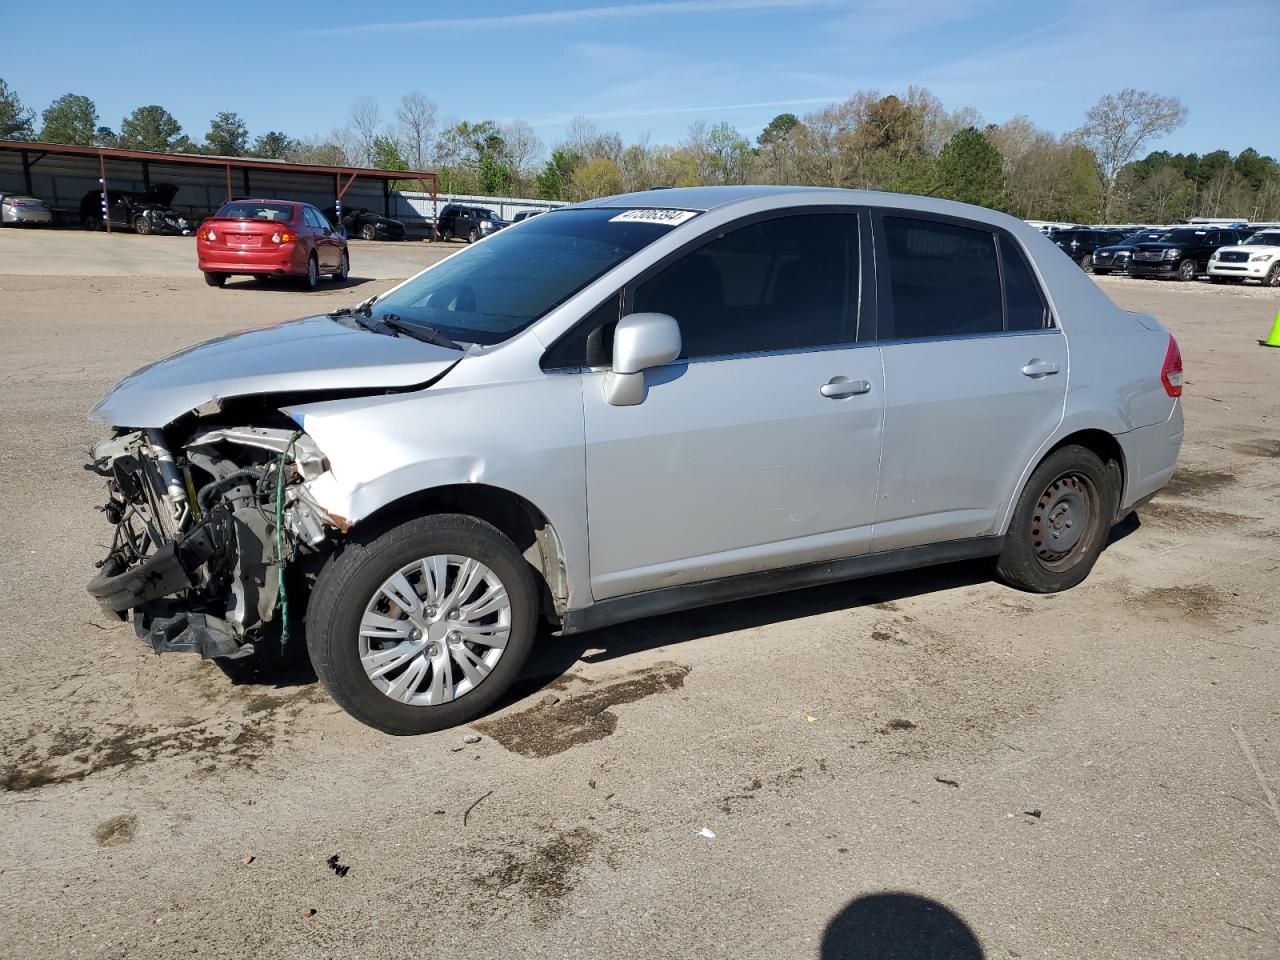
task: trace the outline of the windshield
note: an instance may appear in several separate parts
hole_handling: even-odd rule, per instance
[[[293,214],[293,204],[281,203],[234,201],[226,204],[216,213],[216,218],[245,220],[258,219],[272,221],[289,222]]]
[[[1137,231],[1126,238],[1124,242],[1149,242],[1159,240],[1163,234],[1159,231]]]
[[[1280,231],[1266,231],[1253,234],[1242,242],[1245,245],[1265,245],[1280,246]]]
[[[484,344],[500,343],[516,334],[593,281],[672,229],[673,223],[637,222],[618,209],[597,208],[556,211],[539,217],[516,230],[497,232],[480,244],[452,256],[373,303],[372,316],[396,315],[402,323],[426,325],[457,341]]]
[[[1168,242],[1186,244],[1197,244],[1201,238],[1205,235],[1205,231],[1187,230],[1173,230],[1166,233],[1159,238],[1161,242]]]

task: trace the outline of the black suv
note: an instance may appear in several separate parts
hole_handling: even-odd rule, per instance
[[[1069,228],[1053,231],[1048,237],[1073,260],[1083,268],[1090,269],[1092,262],[1092,254],[1097,248],[1122,242],[1126,236],[1126,231],[1097,229],[1093,228]]]
[[[1186,227],[1171,229],[1157,241],[1138,244],[1133,250],[1130,268],[1131,275],[1148,277],[1159,276],[1172,277],[1189,282],[1207,271],[1209,258],[1220,247],[1241,243],[1241,236],[1234,230],[1209,227]]]
[[[464,239],[468,242],[474,242],[508,225],[489,208],[457,204],[448,204],[439,212],[436,228],[442,239],[447,241],[455,238]]]
[[[1133,249],[1140,243],[1148,243],[1160,240],[1168,232],[1164,228],[1139,230],[1126,237],[1121,243],[1097,248],[1093,251],[1091,263],[1093,272],[1100,275],[1106,275],[1113,272],[1128,272]]]

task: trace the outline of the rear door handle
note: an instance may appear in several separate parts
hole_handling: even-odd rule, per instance
[[[1058,373],[1058,365],[1055,363],[1038,358],[1031,358],[1021,369],[1021,373],[1025,376],[1033,378],[1040,378]]]
[[[827,383],[821,386],[820,391],[824,397],[839,399],[869,393],[872,385],[867,381],[863,380],[854,381],[844,376],[838,376],[833,378]]]

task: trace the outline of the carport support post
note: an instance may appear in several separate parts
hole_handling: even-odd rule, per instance
[[[384,178],[382,182],[384,201],[384,215],[390,219],[391,216],[390,181]]]
[[[24,150],[20,152],[24,179],[25,192],[29,195],[34,195],[30,165],[29,152]]]
[[[150,192],[151,188],[149,161],[143,160],[141,163],[141,167],[144,189],[145,191]]]
[[[109,214],[109,203],[107,183],[105,176],[105,164],[104,155],[99,150],[100,181],[103,219],[106,231],[109,235],[112,232]]]
[[[227,201],[231,200],[233,195],[232,191],[231,174],[231,164],[227,163],[225,166],[226,176],[226,197]]]

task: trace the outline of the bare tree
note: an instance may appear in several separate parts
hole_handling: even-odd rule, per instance
[[[396,111],[400,136],[406,148],[409,159],[415,170],[424,170],[429,157],[437,120],[437,105],[422,93],[414,91],[403,95]]]
[[[1072,139],[1089,148],[1097,159],[1103,194],[1102,218],[1108,218],[1115,189],[1117,175],[1124,166],[1135,159],[1140,149],[1154,138],[1179,128],[1187,121],[1188,109],[1177,98],[1126,88],[1118,94],[1104,96],[1086,113],[1086,123],[1071,134]]]
[[[519,176],[526,176],[544,152],[545,146],[529,124],[521,119],[500,124],[499,130],[504,145],[503,154],[506,161]]]
[[[381,119],[381,113],[378,103],[374,98],[367,96],[356,101],[351,107],[350,122],[354,135],[358,142],[360,153],[360,162],[366,164],[371,163],[374,151],[374,142],[379,134]]]

